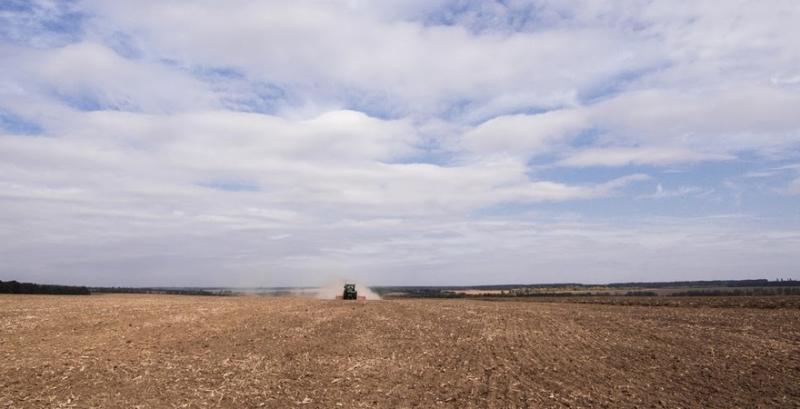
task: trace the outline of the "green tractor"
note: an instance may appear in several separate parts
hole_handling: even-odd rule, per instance
[[[344,288],[343,292],[341,296],[337,296],[337,299],[350,300],[364,300],[367,298],[364,296],[358,296],[355,284],[349,283],[344,284]]]
[[[357,292],[355,286],[355,284],[345,284],[342,298],[346,300],[357,300]]]

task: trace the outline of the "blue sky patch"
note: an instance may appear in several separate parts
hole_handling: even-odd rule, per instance
[[[41,134],[43,130],[39,125],[34,122],[27,120],[8,111],[0,110],[0,128],[7,132],[12,134],[29,135],[34,135]]]
[[[50,7],[26,0],[5,0],[0,2],[0,40],[38,48],[60,46],[77,41],[83,36],[83,25],[88,17],[87,13],[78,10],[74,1],[66,0],[52,3]]]

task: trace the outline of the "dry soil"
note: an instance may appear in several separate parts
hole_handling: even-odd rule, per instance
[[[0,297],[0,408],[181,408],[223,407],[228,408],[357,408],[362,407],[543,408],[712,407],[717,408],[800,407],[800,309],[695,308],[456,300],[329,301],[298,298],[149,296],[137,295],[49,296],[4,295]]]

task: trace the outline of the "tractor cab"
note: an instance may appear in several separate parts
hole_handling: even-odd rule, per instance
[[[344,287],[343,294],[342,298],[346,300],[357,300],[358,298],[356,289],[355,284],[345,284]]]

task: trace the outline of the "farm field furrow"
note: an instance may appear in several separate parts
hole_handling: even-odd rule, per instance
[[[154,295],[36,296],[4,295],[0,297],[0,408],[109,408],[302,407],[307,408],[358,407],[547,408],[702,407],[733,408],[800,407],[800,310],[731,308],[622,306],[591,304],[461,300],[399,300],[356,302],[270,297],[195,297]]]

